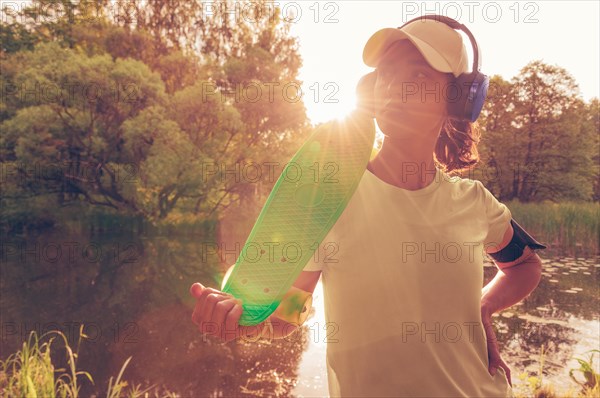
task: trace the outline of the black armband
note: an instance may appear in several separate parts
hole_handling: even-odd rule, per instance
[[[514,232],[512,239],[502,250],[494,253],[488,253],[488,255],[498,262],[511,262],[522,256],[525,246],[528,246],[533,249],[544,249],[548,247],[540,243],[523,229],[515,220],[511,218],[511,222]]]

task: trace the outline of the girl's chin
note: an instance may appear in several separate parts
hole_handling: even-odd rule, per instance
[[[405,137],[417,135],[422,135],[424,131],[429,131],[437,127],[437,123],[432,123],[431,118],[424,119],[421,117],[415,117],[408,112],[388,111],[384,111],[377,115],[377,123],[380,129],[386,136],[391,135],[385,132],[391,132],[392,136],[400,136]]]
[[[417,141],[416,140],[416,133],[400,132],[387,133],[383,132],[384,138],[388,138],[392,140],[398,141],[399,140],[413,142]]]
[[[411,129],[404,127],[383,125],[379,127],[381,131],[385,137],[389,137],[393,139],[399,139],[414,140],[421,137],[421,133],[417,130]]]
[[[382,109],[378,114],[378,118],[390,120],[396,120],[403,117],[405,114],[405,112],[401,110]]]
[[[384,110],[376,115],[377,120],[383,124],[393,126],[397,128],[405,128],[409,129],[411,128],[406,126],[424,126],[432,124],[431,117],[434,117],[438,115],[425,116],[425,117],[407,109],[400,110]]]
[[[404,135],[414,133],[417,129],[418,124],[405,117],[401,114],[397,113],[389,114],[391,113],[384,113],[379,115],[377,122],[382,132],[389,131],[400,132]]]
[[[384,122],[380,124],[378,123],[379,128],[384,136],[393,138],[394,139],[405,139],[410,140],[421,139],[425,139],[428,134],[428,131],[431,131],[431,127],[419,127],[420,125],[416,123],[400,123],[402,124],[394,123],[386,123]],[[435,135],[437,136],[437,132]]]

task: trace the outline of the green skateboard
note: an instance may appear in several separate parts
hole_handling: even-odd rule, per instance
[[[226,275],[222,284],[222,291],[242,300],[243,311],[239,325],[256,325],[268,318],[275,310],[345,208],[352,196],[374,151],[375,128],[373,119],[356,111],[344,119],[329,122],[318,127],[282,171],[256,221],[236,262]],[[305,311],[308,303],[304,303]]]

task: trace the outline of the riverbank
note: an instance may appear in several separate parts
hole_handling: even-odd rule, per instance
[[[21,397],[46,397],[77,398],[83,383],[94,383],[93,375],[77,368],[77,361],[81,340],[86,338],[82,325],[75,350],[70,346],[65,335],[59,331],[51,331],[40,337],[33,331],[23,343],[22,349],[11,355],[4,361],[0,361],[0,396],[4,398]],[[593,367],[594,354],[600,353],[600,350],[593,350],[589,358],[580,360],[580,368],[570,370],[574,378],[574,386],[565,391],[559,390],[543,380],[544,353],[542,349],[540,356],[538,375],[530,376],[524,373],[517,376],[528,386],[526,391],[519,390],[515,391],[515,398],[562,398],[566,397],[581,398],[595,398],[600,396],[600,374],[596,373]],[[111,377],[105,389],[107,398],[127,397],[131,398],[146,397],[174,398],[179,396],[176,392],[168,391],[154,386],[130,385],[124,376],[128,364],[136,359],[129,357],[124,363],[117,377]],[[57,350],[53,345],[56,339],[64,344],[67,367],[58,369],[52,358],[57,356]]]

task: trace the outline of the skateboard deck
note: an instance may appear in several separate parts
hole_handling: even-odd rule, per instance
[[[277,308],[283,298],[344,210],[354,193],[371,157],[375,152],[373,148],[376,133],[373,119],[356,111],[341,120],[335,120],[317,127],[284,168],[267,199],[234,266],[230,268],[222,283],[222,291],[242,300],[243,313],[239,321],[239,325],[255,325],[267,319]]]

